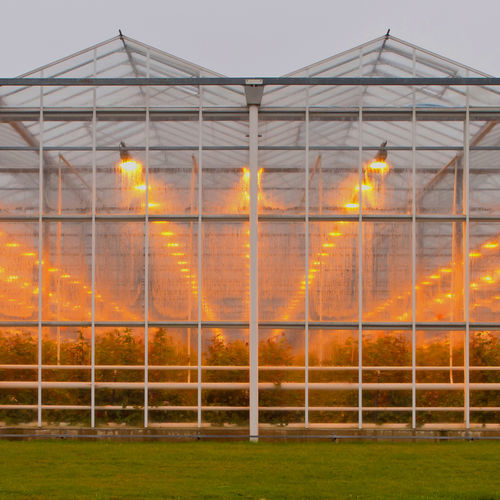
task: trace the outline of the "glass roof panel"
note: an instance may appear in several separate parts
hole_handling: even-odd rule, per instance
[[[466,76],[489,76],[478,71],[425,50],[397,38],[383,36],[365,44],[286,75],[292,77],[443,77]],[[361,104],[365,106],[403,106],[412,104],[411,88],[404,86],[396,87],[369,87],[360,92],[359,88],[326,87],[316,92],[311,88],[310,106],[357,106]],[[454,87],[437,87],[417,88],[415,94],[416,104],[420,106],[464,106],[464,92]],[[293,87],[279,87],[265,90],[263,106],[290,106],[299,105],[300,98]],[[482,92],[482,100],[488,102],[488,98]],[[479,100],[480,92],[476,91]]]
[[[384,36],[347,51],[293,72],[286,76],[344,77],[349,76],[381,77],[412,77],[488,76],[482,73],[393,37]],[[127,37],[116,37],[26,74],[21,77],[146,77],[175,77],[224,76]],[[464,87],[419,87],[414,90],[408,86],[375,87],[321,86],[305,87],[301,86],[269,87],[265,89],[262,107],[295,107],[304,108],[307,98],[310,108],[347,107],[412,107],[414,97],[417,107],[464,107],[466,98]],[[205,86],[201,89],[197,86],[159,87],[111,86],[97,88],[97,105],[103,107],[134,107],[145,108],[148,95],[151,108],[198,108],[201,102],[203,110],[215,107],[247,107],[242,87]],[[89,87],[61,87],[45,87],[43,95],[44,107],[90,107],[93,103],[93,89]],[[45,122],[45,140],[61,146],[78,146],[81,141],[88,141],[90,134],[89,123],[77,122],[68,125]],[[310,121],[316,133],[325,138],[318,141],[318,146],[353,144],[357,141],[356,129],[350,121],[317,123]],[[204,131],[210,145],[246,145],[246,123],[229,120],[223,124],[206,125]],[[183,146],[193,146],[193,125],[182,122],[152,122],[156,143]],[[292,122],[283,126],[281,122],[262,124],[265,128],[262,143],[273,146],[302,144],[304,139],[304,124]],[[446,123],[429,121],[420,124],[419,134],[429,138],[426,145],[461,144],[463,134]],[[7,107],[40,107],[40,89],[36,87],[5,87],[0,93],[0,105]],[[134,142],[133,127],[124,128],[117,122],[107,122],[98,126],[106,128],[112,146],[122,140]],[[471,104],[489,105],[498,103],[498,91],[490,87],[471,87]],[[406,145],[398,139],[398,122],[385,126],[383,135],[388,138],[388,146]],[[28,124],[25,128],[31,138],[28,143],[36,145],[37,131],[30,132]],[[376,131],[380,125],[372,122],[364,132]],[[20,133],[8,126],[2,133]],[[479,127],[471,123],[471,135]],[[26,143],[26,136],[20,143]]]

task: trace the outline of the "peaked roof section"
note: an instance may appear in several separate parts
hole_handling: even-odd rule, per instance
[[[120,35],[24,74],[19,77],[112,78],[156,77],[175,78],[198,77],[220,77],[225,76],[125,36]],[[165,88],[149,87],[149,102],[151,106],[191,107],[200,105],[199,87],[193,86]],[[97,90],[97,106],[137,106],[142,107],[146,105],[146,87],[127,87],[102,87]],[[55,87],[44,92],[44,106],[92,106],[92,88],[72,87],[59,88]],[[203,91],[203,106],[244,106],[245,102],[243,88],[226,87],[206,87]],[[4,105],[12,106],[39,107],[39,88],[16,88],[3,94]]]
[[[386,35],[283,76],[298,77],[416,77],[490,76],[484,73],[436,54],[392,36]],[[138,77],[220,77],[225,76],[125,36],[120,35],[25,74],[20,77],[66,77],[70,78],[99,77],[103,78]],[[360,106],[370,107],[389,106],[411,106],[414,98],[417,106],[463,106],[465,101],[465,91],[459,87],[418,87],[414,91],[406,86],[396,87],[331,87],[315,86],[308,89],[308,102],[310,106],[331,107]],[[199,105],[199,89],[195,86],[172,87],[148,87],[150,106],[190,107]],[[97,89],[97,105],[102,106],[122,105],[143,107],[146,103],[146,87],[102,87]],[[92,88],[77,87],[48,88],[44,94],[44,106],[92,106]],[[246,106],[244,91],[239,87],[206,86],[203,90],[203,106]],[[262,106],[303,106],[307,102],[304,87],[266,87]],[[11,88],[2,94],[4,105],[39,107],[39,88],[16,88]],[[490,104],[498,99],[498,91],[492,88],[474,87],[475,97],[478,104]]]
[[[392,36],[385,35],[354,48],[285,75],[291,77],[454,77],[460,76],[481,77],[491,76],[421,48]],[[372,107],[383,106],[405,106],[413,104],[413,92],[408,86],[380,87],[318,87],[309,88],[308,102],[310,106],[356,106],[360,105]],[[420,106],[463,106],[465,102],[464,90],[456,87],[439,87],[434,86],[415,88],[415,103]],[[274,88],[265,93],[263,106],[299,106],[305,104],[306,96],[304,89],[287,87]]]

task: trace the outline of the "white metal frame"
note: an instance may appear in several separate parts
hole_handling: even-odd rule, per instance
[[[145,82],[145,108],[104,110],[98,106],[96,85],[92,89],[92,106],[80,110],[46,109],[44,97],[48,87],[40,86],[39,107],[5,111],[19,121],[22,116],[38,117],[40,132],[38,145],[2,147],[6,151],[37,151],[39,156],[38,169],[38,215],[32,217],[0,216],[1,221],[29,221],[38,226],[38,319],[30,322],[0,321],[0,326],[33,326],[37,331],[37,365],[2,365],[10,369],[37,368],[37,381],[1,381],[1,387],[9,389],[28,388],[37,391],[37,405],[0,405],[0,409],[19,408],[36,410],[38,427],[43,425],[43,411],[50,409],[90,409],[90,427],[96,427],[96,410],[104,408],[96,405],[96,388],[140,389],[144,391],[144,427],[149,427],[149,411],[188,409],[197,413],[197,428],[203,427],[203,411],[248,411],[250,439],[257,440],[259,433],[259,391],[276,390],[273,384],[259,381],[259,372],[277,368],[259,365],[259,327],[304,327],[304,366],[284,366],[279,370],[304,370],[304,382],[282,382],[281,390],[304,390],[304,406],[264,407],[276,411],[304,411],[304,428],[311,428],[310,411],[350,411],[357,414],[357,427],[363,429],[363,411],[398,411],[411,413],[411,429],[417,429],[417,411],[464,411],[464,429],[471,429],[471,413],[489,410],[500,411],[497,407],[470,407],[470,390],[500,390],[500,384],[470,383],[470,373],[479,370],[500,370],[500,367],[470,366],[470,331],[481,326],[499,330],[499,323],[484,324],[470,322],[470,221],[500,221],[500,215],[476,215],[470,212],[470,150],[500,150],[498,146],[478,147],[471,136],[471,128],[481,117],[499,111],[471,107],[470,85],[465,86],[463,109],[421,110],[417,104],[417,83],[410,87],[412,103],[411,108],[372,109],[364,107],[364,87],[358,84],[359,105],[342,109],[313,108],[310,102],[311,85],[305,87],[305,104],[295,109],[285,107],[264,109],[253,103],[246,108],[219,108],[210,106],[211,89],[198,85],[198,109],[151,109],[149,83]],[[136,221],[144,226],[144,321],[96,322],[96,222],[100,220]],[[364,224],[368,221],[406,221],[411,223],[411,322],[368,322],[363,312],[363,258]],[[78,220],[91,222],[91,319],[85,322],[46,321],[44,315],[43,286],[44,221]],[[118,149],[97,147],[97,122],[100,112],[112,117],[145,112],[146,143],[136,150],[145,151],[145,212],[138,215],[105,215],[97,213],[97,151]],[[197,317],[191,321],[149,322],[150,282],[150,223],[157,220],[191,221],[197,227]],[[310,223],[314,221],[341,221],[356,223],[358,232],[357,244],[357,321],[345,322],[310,321]],[[417,222],[426,220],[463,223],[464,321],[420,322],[416,319],[417,253]],[[211,221],[249,221],[250,269],[249,289],[250,309],[248,322],[205,321],[203,317],[203,240],[204,222]],[[277,221],[292,220],[304,226],[305,280],[304,321],[259,322],[259,221]],[[376,215],[363,213],[363,152],[376,150],[376,145],[366,147],[363,135],[365,121],[399,113],[411,122],[411,144],[398,148],[411,153],[411,214]],[[359,208],[357,214],[313,214],[310,205],[310,152],[316,149],[310,142],[310,123],[315,117],[356,116],[359,133],[357,146],[328,146],[316,148],[335,151],[358,151]],[[447,116],[464,120],[463,145],[449,148],[458,151],[463,150],[464,169],[463,192],[464,206],[462,214],[436,216],[417,213],[417,150],[433,149],[417,146],[417,119],[423,114],[445,120]],[[81,216],[49,215],[45,213],[44,154],[57,149],[46,145],[44,136],[46,117],[69,119],[77,112],[91,121],[91,147],[64,146],[69,150],[91,155],[92,181],[91,214]],[[259,144],[259,121],[273,113],[288,115],[305,127],[305,144],[281,148],[304,152],[304,214],[288,214],[281,216],[259,214],[259,152],[273,147]],[[150,153],[154,150],[195,151],[198,156],[197,185],[197,212],[187,215],[149,214]],[[203,154],[206,149],[248,151],[250,177],[249,214],[217,216],[203,213]],[[60,368],[43,364],[43,331],[47,326],[90,326],[91,342],[90,382],[52,382],[44,380],[43,370]],[[448,368],[416,366],[416,329],[459,329],[464,332],[464,366],[464,378],[464,383],[421,383],[417,381],[418,371],[441,371]],[[149,362],[149,331],[152,326],[187,327],[190,342],[192,327],[197,333],[197,377],[195,382],[150,382],[149,370],[193,369],[192,366],[152,366]],[[96,366],[96,326],[140,326],[144,328],[144,366]],[[310,332],[321,327],[357,330],[358,348],[357,367],[309,367]],[[208,367],[202,364],[203,328],[227,326],[249,329],[249,366]],[[411,366],[372,367],[363,365],[363,331],[382,328],[411,331]],[[215,117],[218,113],[239,118],[248,116],[248,146],[204,146],[203,128],[205,116]],[[183,113],[198,122],[197,145],[151,147],[150,139],[155,119],[179,117]],[[363,391],[372,389],[411,390],[411,407],[364,407]],[[165,406],[150,408],[149,401],[150,389],[197,389],[197,404],[190,406]],[[358,395],[357,407],[309,407],[310,390],[356,390]],[[417,390],[464,390],[464,407],[417,407]],[[43,389],[78,388],[90,390],[90,405],[44,405]],[[249,395],[249,406],[208,406],[203,404],[203,390],[246,390]],[[96,370],[139,369],[144,371],[144,382],[113,383],[96,381]],[[380,369],[411,372],[411,383],[363,383],[363,372]],[[357,371],[357,383],[322,383],[310,381],[310,372],[321,371]],[[203,371],[207,369],[223,371],[234,370],[248,371],[249,382],[203,382]],[[141,45],[146,55],[146,78],[150,78],[150,65],[166,55]],[[359,77],[362,77],[363,58],[370,43],[358,47]],[[408,44],[412,51],[412,77],[417,78],[417,48]],[[91,48],[94,79],[97,75],[98,47]],[[302,87],[296,87],[291,95],[302,100]],[[339,60],[331,59],[318,64],[330,64],[329,68],[335,68]],[[84,366],[65,366],[60,369],[79,369]],[[185,69],[185,61],[175,60],[176,64]],[[312,66],[304,70],[314,78]],[[135,408],[112,407],[129,411]],[[468,78],[470,71],[462,66]],[[424,51],[430,58],[436,55]]]

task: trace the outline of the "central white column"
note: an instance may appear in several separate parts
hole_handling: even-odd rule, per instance
[[[258,392],[258,346],[259,342],[258,335],[258,105],[252,104],[249,107],[249,160],[250,182],[250,211],[249,215],[250,233],[250,320],[249,324],[250,328],[249,334],[250,396],[249,394],[250,413],[249,417],[250,423],[250,439],[255,442],[258,438],[258,407],[259,403]]]

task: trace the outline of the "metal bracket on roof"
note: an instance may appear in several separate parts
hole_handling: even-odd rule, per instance
[[[264,87],[262,79],[246,79],[244,89],[245,87],[245,91],[246,101],[248,106],[253,105],[260,106],[262,99]]]

